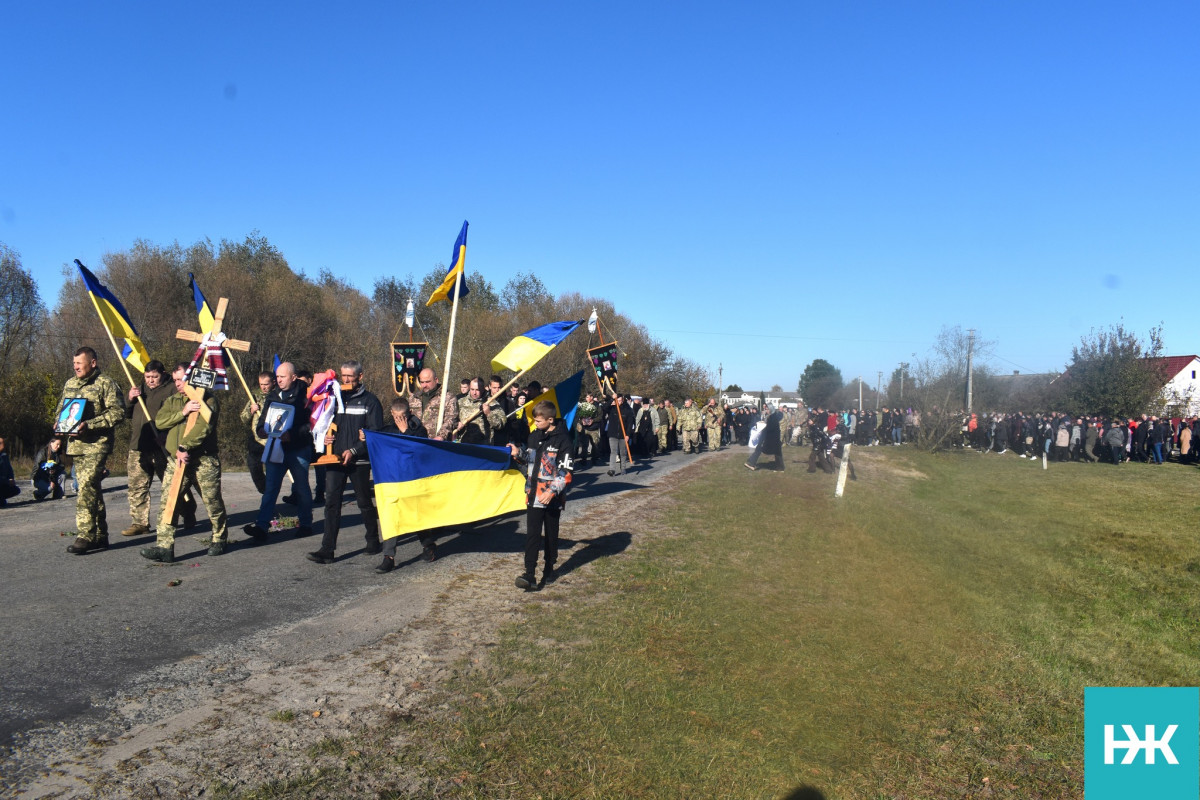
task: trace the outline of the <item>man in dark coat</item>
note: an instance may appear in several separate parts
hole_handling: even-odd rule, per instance
[[[766,419],[765,427],[761,431],[754,450],[745,466],[752,471],[757,470],[757,463],[761,455],[765,454],[775,456],[774,469],[781,471],[785,469],[782,451],[782,444],[780,432],[780,426],[783,415],[777,408],[770,411]]]

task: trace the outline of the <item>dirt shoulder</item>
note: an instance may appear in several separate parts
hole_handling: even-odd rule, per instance
[[[236,791],[316,773],[314,756],[327,741],[366,735],[397,715],[412,714],[430,703],[456,664],[483,665],[502,625],[518,620],[534,604],[565,601],[586,589],[592,559],[615,556],[638,543],[638,522],[676,487],[692,479],[707,458],[680,465],[651,484],[598,497],[570,513],[564,522],[560,564],[579,564],[546,590],[528,595],[513,587],[519,555],[498,555],[467,569],[434,571],[405,585],[402,604],[398,591],[371,592],[345,602],[324,614],[247,637],[136,677],[114,697],[96,700],[108,712],[99,720],[61,725],[27,735],[5,760],[5,794],[16,797],[206,797],[214,784]],[[415,791],[428,788],[426,775],[402,776]],[[395,791],[398,775],[389,775],[386,786]],[[369,790],[370,776],[363,776],[363,790]]]

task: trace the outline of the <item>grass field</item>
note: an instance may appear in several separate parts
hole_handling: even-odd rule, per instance
[[[429,745],[419,767],[434,773],[451,796],[469,798],[780,798],[804,784],[831,798],[1082,797],[1083,687],[1091,685],[1195,685],[1200,682],[1200,545],[1196,543],[1197,470],[1176,465],[1037,465],[1011,455],[921,454],[903,447],[854,452],[856,481],[835,501],[832,479],[791,462],[787,473],[749,472],[734,458],[712,462],[648,520],[625,555],[595,563],[584,591],[573,590],[567,603],[532,599],[525,622],[509,628],[489,668],[464,674],[453,687],[449,712],[398,724]],[[381,747],[366,755],[377,769],[408,769]]]

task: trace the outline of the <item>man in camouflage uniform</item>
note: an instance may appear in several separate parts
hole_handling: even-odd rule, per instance
[[[481,378],[476,378],[469,381],[467,395],[457,401],[458,419],[465,420],[476,417],[455,432],[462,443],[491,445],[493,431],[504,429],[506,422],[505,415],[500,406],[499,399],[495,403],[488,404],[484,395],[485,389]]]
[[[598,459],[598,445],[600,438],[599,399],[589,392],[585,397],[585,405],[581,404],[576,415],[578,453],[585,466]]]
[[[724,415],[723,410],[717,406],[715,398],[709,398],[708,403],[704,409],[702,415],[707,437],[708,449],[713,452],[721,449],[721,432]]]
[[[124,417],[124,408],[115,382],[98,372],[96,352],[90,347],[81,347],[75,353],[72,364],[75,376],[65,383],[62,398],[86,398],[83,421],[68,442],[67,453],[73,460],[78,487],[76,520],[77,538],[67,549],[68,553],[77,554],[108,548],[108,536],[106,511],[101,484],[107,458],[112,451],[113,429]]]
[[[439,408],[441,401],[441,388],[433,369],[425,368],[418,375],[419,391],[412,396],[410,403],[410,412],[420,418],[431,439],[446,441],[451,441],[459,420],[458,405],[454,395],[448,393],[445,400],[446,405],[441,427],[438,427]],[[416,533],[423,547],[422,558],[426,561],[432,562],[436,557],[436,539],[439,534],[449,532],[454,529],[436,528]]]
[[[668,433],[672,423],[669,407],[669,402],[664,399],[658,404],[657,409],[658,413],[656,431],[658,442],[659,453],[664,455],[669,453],[668,446]]]
[[[683,437],[683,448],[686,453],[698,453],[700,448],[699,433],[702,423],[702,417],[700,409],[694,405],[692,398],[686,398],[683,407],[678,410],[678,425]]]
[[[265,492],[265,470],[262,463],[262,458],[267,440],[258,436],[257,429],[264,407],[264,399],[275,387],[275,376],[272,372],[263,371],[258,374],[257,379],[259,389],[241,411],[240,418],[244,425],[248,425],[246,440],[246,465],[255,486],[260,495]]]
[[[161,361],[153,360],[146,365],[142,384],[129,390],[126,414],[131,420],[130,447],[127,460],[128,490],[131,526],[121,531],[121,535],[128,537],[144,535],[150,532],[150,488],[155,477],[162,483],[167,460],[158,431],[152,421],[166,399],[176,392],[171,382],[164,381],[166,370]],[[187,526],[195,524],[195,500],[188,496],[177,505],[177,514],[182,513]]]
[[[200,403],[184,394],[188,364],[178,364],[173,373],[175,393],[164,401],[154,421],[158,430],[167,431],[166,450],[168,458],[162,482],[163,488],[156,546],[141,549],[140,554],[150,560],[165,563],[173,562],[176,529],[171,518],[164,513],[170,499],[171,487],[176,470],[184,470],[180,493],[194,483],[198,488],[212,524],[212,536],[208,554],[214,556],[223,554],[227,541],[227,517],[221,493],[221,468],[218,452],[218,403],[212,392],[204,391],[204,402],[210,408],[211,417],[208,423],[197,413],[191,429],[187,429],[189,415],[200,410]]]
[[[446,408],[441,427],[437,428],[439,409],[441,398],[441,388],[433,369],[425,368],[418,375],[419,392],[413,394],[410,403],[410,412],[420,418],[432,440],[451,441],[453,432],[457,428],[459,416],[456,397],[448,393],[446,399]]]

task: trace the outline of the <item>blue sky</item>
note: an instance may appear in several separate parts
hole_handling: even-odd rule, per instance
[[[236,240],[257,229],[307,274],[327,268],[367,291],[380,275],[421,275],[447,258],[463,218],[471,220],[467,267],[500,287],[517,272],[534,271],[552,291],[602,295],[682,354],[746,387],[794,386],[805,365],[818,357],[869,380],[926,351],[943,325],[963,325],[996,342],[997,370],[1060,370],[1081,334],[1118,321],[1143,334],[1161,321],[1170,353],[1200,352],[1192,285],[1200,260],[1200,3],[360,3],[126,3],[9,4],[1,53],[5,122],[0,128],[0,240],[19,251],[51,306],[61,285],[61,266],[78,257],[90,266],[141,238],[154,243]],[[136,320],[137,298],[122,298]]]

